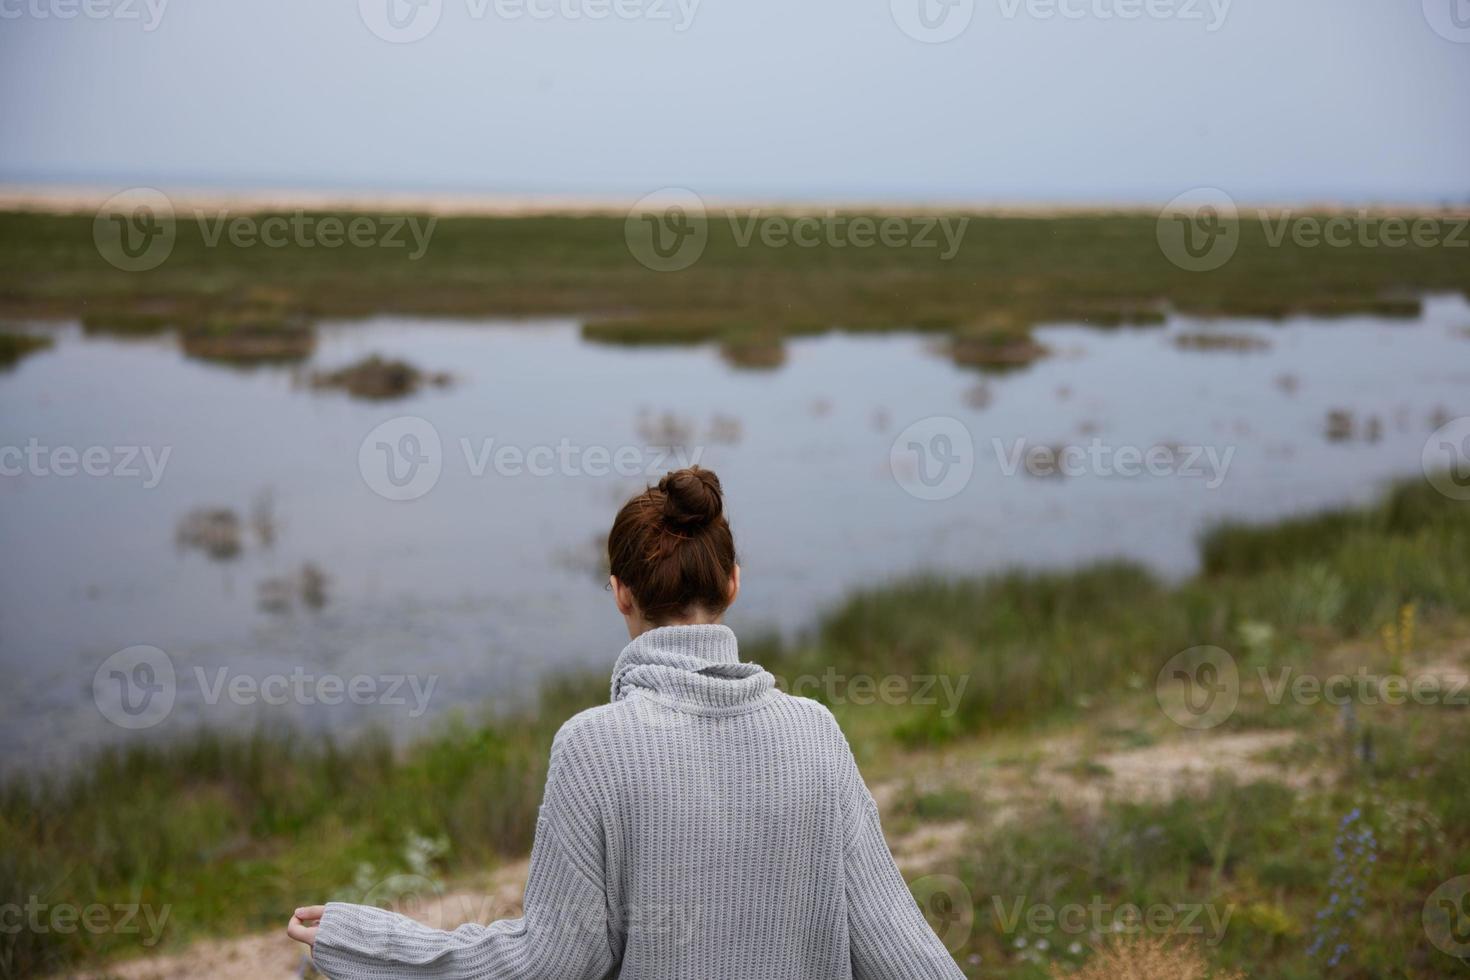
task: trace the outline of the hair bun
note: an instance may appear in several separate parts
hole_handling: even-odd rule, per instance
[[[668,473],[659,481],[658,488],[664,495],[663,518],[672,527],[683,529],[695,529],[711,524],[721,516],[723,507],[721,485],[715,473],[696,465]]]

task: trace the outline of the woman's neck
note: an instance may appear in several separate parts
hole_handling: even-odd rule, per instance
[[[670,626],[722,625],[722,614],[708,615],[701,609],[657,622],[650,622],[639,616],[625,616],[630,641],[654,629]]]

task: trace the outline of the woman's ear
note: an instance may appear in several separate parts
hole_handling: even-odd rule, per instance
[[[740,589],[740,567],[737,563],[733,568],[729,583],[727,601],[727,607],[734,604],[739,593]]]
[[[634,615],[636,606],[631,590],[615,576],[610,576],[610,583],[618,611],[625,617],[630,617]]]

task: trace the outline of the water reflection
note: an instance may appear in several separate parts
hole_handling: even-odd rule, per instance
[[[56,342],[0,376],[0,446],[36,451],[1,479],[0,657],[11,679],[0,697],[0,736],[41,756],[117,735],[91,704],[92,671],[115,650],[144,643],[167,650],[179,669],[178,704],[155,735],[258,716],[325,727],[374,722],[406,734],[455,708],[520,698],[539,675],[576,665],[606,665],[620,645],[619,625],[601,588],[601,541],[616,504],[670,467],[695,458],[721,471],[747,574],[735,623],[797,629],[852,587],[919,570],[982,572],[1015,565],[1062,567],[1122,554],[1176,576],[1193,568],[1195,533],[1222,516],[1262,518],[1370,497],[1383,479],[1417,471],[1425,437],[1441,421],[1470,412],[1470,309],[1462,298],[1430,298],[1417,321],[1368,317],[1268,321],[1170,318],[1163,325],[1042,328],[1035,338],[1051,356],[1005,374],[977,373],[923,335],[818,335],[731,354],[727,345],[625,348],[586,340],[576,321],[472,323],[390,318],[318,326],[305,364],[244,371],[192,357],[170,333],[121,337],[73,326],[46,331]],[[303,668],[346,675],[410,672],[441,677],[428,713],[409,719],[393,706],[239,706],[208,698],[219,672],[254,676]],[[974,442],[973,477],[955,496],[927,501],[905,492],[889,466],[896,434],[930,415],[958,419]],[[369,433],[401,415],[420,419],[439,440],[438,475],[417,499],[386,500],[363,475],[360,452]],[[300,378],[347,378],[361,364],[422,366],[431,383],[409,384],[386,399],[345,397]],[[43,463],[56,448],[101,449],[111,464],[105,475],[60,476]],[[1096,464],[1135,451],[1171,461],[1170,475],[1121,476]],[[116,465],[127,450],[169,455],[156,486]],[[1182,465],[1198,449],[1198,475]]]

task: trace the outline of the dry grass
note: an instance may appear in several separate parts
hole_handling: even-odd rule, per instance
[[[1074,980],[1246,980],[1241,972],[1215,970],[1198,950],[1163,937],[1129,938],[1115,937],[1111,941],[1099,947],[1093,957],[1079,970],[1070,973],[1054,965],[1052,972],[1053,977]]]

